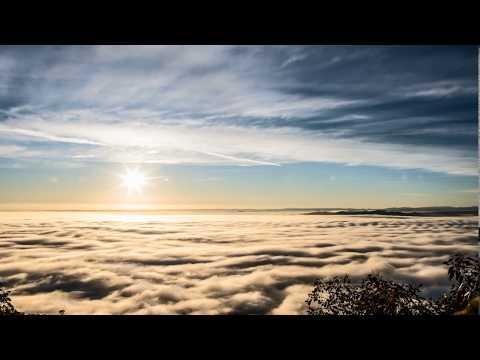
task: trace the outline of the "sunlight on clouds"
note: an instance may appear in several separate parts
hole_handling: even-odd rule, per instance
[[[464,96],[467,101],[472,96],[470,82],[462,78],[448,78],[440,81],[431,74],[417,73],[419,79],[402,77],[401,57],[392,55],[401,50],[370,47],[270,46],[67,46],[63,47],[12,47],[0,53],[0,67],[26,101],[17,104],[13,92],[9,95],[13,105],[1,110],[0,139],[16,143],[17,149],[0,147],[0,156],[27,158],[64,158],[81,161],[131,162],[254,165],[278,165],[295,162],[323,162],[383,166],[406,169],[417,168],[453,174],[477,175],[476,154],[460,147],[431,146],[396,144],[374,136],[397,117],[403,118],[395,123],[409,124],[415,114],[401,115],[410,110],[410,104],[400,103],[395,111],[377,118],[375,108],[389,105],[404,98],[432,98],[430,124],[437,126],[435,121],[445,122],[433,107],[439,96]],[[389,78],[403,80],[393,86],[383,78],[385,68],[377,68],[366,77],[362,75],[379,53],[400,62]],[[451,66],[466,60],[460,49],[453,48],[442,57],[453,62]],[[412,130],[413,134],[435,134],[435,127],[416,131],[409,126],[402,131]],[[421,64],[440,61],[426,53],[419,58]],[[20,75],[27,80],[28,87],[14,81]],[[349,68],[339,64],[345,61],[355,61]],[[84,152],[69,150],[73,146],[84,147]],[[461,134],[468,135],[471,126],[466,126]],[[364,95],[365,89],[373,92],[376,96]],[[366,126],[371,135],[361,135]],[[40,146],[37,142],[46,142],[50,146]],[[331,130],[331,125],[338,125],[338,129]],[[450,66],[442,61],[442,68]],[[415,125],[422,122],[415,118]]]
[[[134,162],[163,163],[207,163],[214,164],[221,159],[223,163],[239,164],[243,162],[270,165],[297,162],[331,162],[352,165],[373,165],[404,169],[419,168],[452,174],[477,175],[477,164],[474,156],[461,150],[449,149],[437,149],[420,145],[410,146],[411,151],[405,153],[405,147],[400,145],[365,142],[359,139],[341,139],[291,128],[262,129],[238,126],[206,126],[164,125],[145,122],[132,127],[127,124],[119,124],[114,127],[102,122],[99,115],[94,123],[85,121],[65,122],[52,116],[50,121],[27,120],[14,120],[24,126],[31,126],[33,130],[21,131],[22,135],[35,134],[34,136],[47,140],[70,143],[104,145],[90,151],[89,156],[116,162],[124,162],[127,155]],[[6,121],[0,130],[13,133],[19,131],[9,128],[10,121]],[[161,157],[161,153],[172,154],[167,158]],[[39,128],[44,129],[42,133],[38,132]]]
[[[233,215],[170,215],[150,213],[131,214],[86,212],[82,213],[49,213],[2,213],[1,233],[7,235],[0,249],[0,275],[5,285],[13,289],[12,298],[19,310],[44,313],[57,313],[62,308],[69,314],[303,314],[306,295],[316,278],[348,274],[359,279],[373,270],[393,279],[424,283],[426,295],[434,295],[448,287],[445,260],[455,252],[474,253],[478,251],[477,218],[400,218],[256,214]]]

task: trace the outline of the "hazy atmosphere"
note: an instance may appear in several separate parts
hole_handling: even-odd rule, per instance
[[[424,294],[434,297],[449,287],[445,262],[454,252],[473,254],[478,253],[478,48],[474,46],[160,46],[0,46],[0,287],[12,290],[13,303],[22,311],[53,314],[62,309],[71,314],[305,314],[305,298],[315,279],[347,274],[357,279],[375,271],[393,279],[425,284]],[[375,214],[364,209],[383,209]]]

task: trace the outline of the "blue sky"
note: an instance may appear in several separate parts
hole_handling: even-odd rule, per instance
[[[135,202],[156,204],[160,206],[227,207],[367,207],[449,205],[475,205],[478,199],[477,49],[473,47],[430,46],[143,46],[0,46],[0,203],[106,203]],[[153,179],[140,195],[124,198],[116,174],[126,167],[139,167]]]

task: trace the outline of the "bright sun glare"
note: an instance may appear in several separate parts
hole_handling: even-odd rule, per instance
[[[127,188],[128,193],[134,192],[139,194],[147,183],[147,177],[141,172],[137,169],[127,169],[125,173],[121,175],[122,185]]]

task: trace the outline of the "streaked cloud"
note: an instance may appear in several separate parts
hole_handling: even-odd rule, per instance
[[[1,157],[64,157],[72,160],[167,163],[276,165],[295,162],[331,162],[429,170],[464,175],[476,175],[476,86],[474,76],[475,48],[468,47],[237,46],[1,46],[0,51],[2,94],[0,100],[0,141],[3,146],[16,146],[26,151],[2,152]],[[39,146],[39,142],[50,142],[50,148]],[[63,143],[61,152],[56,146]]]

